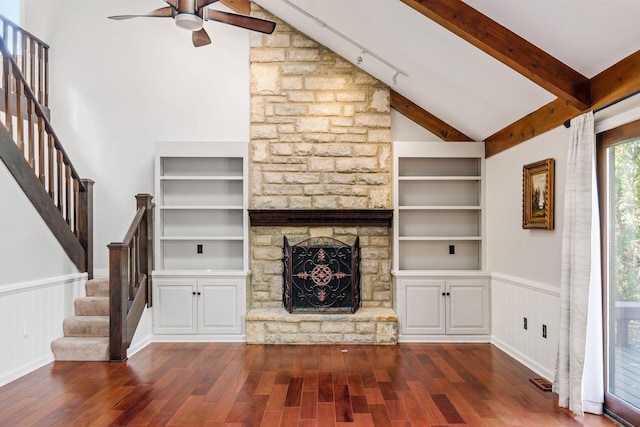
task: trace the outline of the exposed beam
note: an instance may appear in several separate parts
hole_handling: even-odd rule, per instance
[[[636,93],[640,91],[640,51],[637,51],[595,76],[591,80],[591,99],[593,100],[592,109],[598,109],[604,107],[616,101]]]
[[[592,78],[590,82],[592,106],[583,110],[576,109],[564,101],[558,99],[546,105],[511,124],[486,139],[485,156],[489,157],[554,128],[588,110],[602,108],[621,99],[634,94],[640,91],[640,51],[637,51]]]
[[[234,11],[246,15],[250,15],[250,0],[220,0],[221,4],[222,3]]]
[[[543,133],[562,125],[565,121],[580,114],[582,112],[563,100],[557,99],[525,116],[485,139],[485,157],[489,157],[496,154]]]
[[[460,0],[401,0],[401,1],[511,68],[561,99],[568,101],[581,110],[588,108],[591,104],[590,98],[589,79],[529,42],[466,4]]]
[[[390,101],[392,107],[430,132],[438,136],[446,141],[472,141],[473,139],[423,109],[398,93],[392,90],[391,92]]]

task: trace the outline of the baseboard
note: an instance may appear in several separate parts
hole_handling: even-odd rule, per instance
[[[491,343],[504,352],[533,371],[537,374],[548,380],[553,381],[555,373],[549,370],[524,354],[518,351],[496,337],[492,337]]]
[[[398,338],[398,343],[490,343],[492,338],[490,335],[406,335],[400,334]]]
[[[130,358],[142,350],[153,342],[152,338],[153,337],[149,336],[141,340],[134,345],[130,346],[127,350],[127,358]]]
[[[3,373],[0,377],[0,387],[8,384],[11,382],[31,373],[36,370],[53,362],[53,355],[52,353],[48,355],[32,361],[9,372]]]
[[[246,343],[246,335],[241,335],[153,335],[151,338],[152,342],[156,342],[160,343],[167,342],[165,343],[174,342],[215,342],[238,343]]]

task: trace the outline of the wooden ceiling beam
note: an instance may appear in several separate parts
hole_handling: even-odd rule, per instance
[[[474,140],[452,126],[446,123],[420,107],[408,99],[396,92],[391,90],[390,102],[392,107],[430,132],[436,135],[446,141],[471,141]]]
[[[526,40],[459,0],[400,0],[405,4],[447,29],[524,76],[559,98],[568,101],[581,110],[588,108],[591,104],[590,97],[589,79]]]
[[[567,102],[560,99],[556,99],[533,112],[525,116],[485,139],[485,157],[489,157],[510,148],[536,136],[562,125],[566,121],[580,114],[582,111],[577,109]]]
[[[246,15],[250,15],[250,0],[220,0],[221,4],[222,3],[234,11],[238,13]]]
[[[485,154],[487,158],[552,129],[588,110],[597,110],[636,93],[640,92],[640,51],[637,51],[595,76],[590,81],[592,105],[588,108],[580,110],[573,107],[563,100],[557,99],[511,124],[486,139]]]
[[[592,110],[600,109],[617,101],[636,93],[640,92],[640,51],[637,51],[592,78],[590,83],[591,87]]]

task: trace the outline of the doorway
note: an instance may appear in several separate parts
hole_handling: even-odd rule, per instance
[[[640,376],[640,120],[598,135],[599,178],[601,194],[603,277],[605,348],[605,411],[635,425],[640,425],[640,385],[637,380]]]

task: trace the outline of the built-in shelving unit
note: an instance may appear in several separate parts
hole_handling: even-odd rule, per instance
[[[457,142],[395,142],[394,147],[394,277],[396,288],[395,302],[400,321],[401,339],[427,341],[433,336],[441,340],[441,335],[480,335],[489,333],[489,312],[488,275],[484,274],[483,208],[484,144]]]
[[[482,239],[481,215],[482,157],[415,157],[420,151],[411,150],[411,158],[397,153],[397,204],[396,221],[397,247],[396,270],[477,270],[481,269]]]
[[[230,322],[228,312],[223,327],[216,329],[214,314],[205,314],[213,299],[204,300],[199,285],[210,278],[208,295],[233,296],[233,301],[225,301],[234,308],[232,317],[244,316],[245,298],[244,292],[248,270],[247,162],[248,143],[188,143],[170,142],[156,144],[156,180],[155,257],[154,288],[158,295],[153,307],[157,314],[154,329],[156,333],[175,333],[182,330],[190,334],[216,330],[241,334],[241,321]],[[171,298],[175,293],[194,296],[193,306],[188,309],[195,317],[208,319],[208,328],[183,327],[171,324],[171,319],[180,319],[187,309],[174,307],[178,300],[184,303],[185,298]],[[180,286],[192,288],[181,293]],[[216,293],[215,286],[227,291]],[[231,292],[229,286],[243,289]],[[191,314],[184,314],[185,319],[192,318]]]

